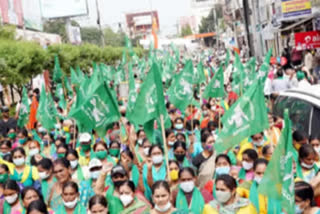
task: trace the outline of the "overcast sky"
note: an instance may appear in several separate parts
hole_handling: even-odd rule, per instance
[[[99,1],[103,23],[109,25],[113,27],[117,26],[117,23],[125,21],[125,13],[145,11],[152,9],[158,11],[160,18],[160,29],[167,33],[171,32],[175,33],[177,21],[179,17],[191,14],[190,13],[190,0],[116,0],[111,2],[110,0],[99,0]],[[92,16],[91,20],[94,24],[96,13],[95,4],[95,0],[88,0],[89,4],[89,11],[91,18]]]

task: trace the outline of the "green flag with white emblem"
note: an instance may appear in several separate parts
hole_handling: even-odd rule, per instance
[[[20,105],[19,113],[19,117],[17,123],[18,127],[21,128],[25,126],[28,122],[29,118],[30,108],[28,101],[28,96],[27,91],[25,87],[23,87],[22,95],[22,99]]]
[[[168,90],[169,99],[172,104],[179,109],[184,112],[184,111],[187,107],[192,101],[193,97],[193,65],[191,60],[188,60],[185,65],[183,70],[181,72],[175,79]]]
[[[257,77],[263,81],[261,82],[265,83],[266,80],[269,72],[270,66],[270,61],[272,54],[272,47],[268,52],[266,56],[265,57],[264,61],[260,68],[258,72]]]
[[[54,128],[57,121],[56,117],[58,116],[58,113],[53,101],[51,93],[46,94],[44,87],[43,87],[40,95],[39,108],[38,106],[37,114],[36,118],[42,125],[46,130],[50,130]]]
[[[126,110],[126,116],[130,122],[134,123],[135,122],[131,119],[134,108],[134,106],[136,101],[137,95],[135,85],[135,81],[133,72],[132,68],[132,64],[130,61],[128,65],[129,71],[129,89],[128,102]]]
[[[263,131],[269,127],[267,112],[263,91],[263,87],[261,81],[256,81],[244,94],[234,105],[229,109],[221,119],[223,126],[222,131],[218,134],[218,138],[215,144],[215,148],[218,153],[222,153],[236,145],[246,138],[250,136]]]
[[[223,68],[221,65],[218,70],[212,79],[206,87],[204,93],[203,92],[203,97],[206,99],[214,97],[224,97],[224,79]]]
[[[293,160],[294,162],[293,153],[292,135],[291,122],[289,116],[288,110],[285,110],[284,115],[284,128],[282,131],[279,141],[265,172],[262,180],[258,188],[259,193],[266,196],[270,199],[276,200],[280,202],[282,208],[286,213],[291,214],[295,213],[295,200],[294,183]]]

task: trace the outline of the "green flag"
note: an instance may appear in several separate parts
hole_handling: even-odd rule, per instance
[[[83,100],[82,104],[76,108],[70,110],[69,117],[74,118],[79,126],[82,132],[85,131],[90,131],[93,129],[102,130],[110,124],[114,122],[119,120],[120,116],[119,109],[118,111],[118,106],[109,89],[105,81],[103,81],[96,87],[94,91],[88,91],[87,96]]]
[[[84,75],[79,66],[76,67],[77,75],[79,80],[79,84],[80,83],[86,79],[85,73]]]
[[[245,76],[243,86],[244,86],[244,90],[247,90],[253,83],[256,79],[256,59],[257,58],[253,57],[245,64],[244,69],[245,67]]]
[[[293,156],[292,134],[291,123],[289,116],[288,110],[285,110],[284,115],[284,128],[281,133],[279,141],[265,172],[262,180],[258,188],[259,193],[266,196],[271,199],[277,200],[281,202],[281,206],[286,213],[291,214],[295,214],[295,202],[294,181],[294,177],[293,168],[292,164],[294,159]]]
[[[244,90],[244,77],[245,79],[244,67],[242,63],[238,54],[236,52],[235,57],[235,61],[233,66],[234,68],[232,78],[233,76],[232,87],[233,91],[237,93],[240,97],[243,94]]]
[[[61,71],[59,59],[57,55],[55,55],[54,62],[53,78],[51,79],[56,83],[61,83],[62,81],[62,71]]]
[[[227,68],[229,64],[230,60],[230,52],[228,48],[227,51],[226,56],[224,64],[225,68]]]
[[[130,61],[128,65],[129,71],[129,89],[128,102],[126,110],[126,117],[131,123],[135,123],[134,122],[131,118],[134,108],[135,103],[136,101],[137,95],[135,85],[134,75],[132,69],[132,64]]]
[[[67,93],[67,95],[72,96],[73,95],[73,91],[69,81],[69,78],[66,76],[65,75],[63,80],[64,80],[63,84],[64,82],[64,87]]]
[[[263,131],[269,127],[267,112],[267,109],[265,103],[263,91],[263,87],[260,81],[256,81],[244,95],[234,104],[232,106],[225,114],[221,119],[223,124],[223,130],[218,134],[218,138],[215,144],[215,148],[218,153],[222,153],[236,145],[240,143],[245,138],[255,134]]]
[[[113,77],[114,73],[112,72],[115,70],[113,70],[109,67],[102,63],[100,63],[100,70],[102,73],[102,75],[106,80],[111,81],[113,80]]]
[[[65,99],[64,92],[63,88],[61,83],[60,83],[56,85],[55,96],[59,98],[59,105],[62,109],[66,109],[67,104]]]
[[[218,71],[216,72],[214,76],[206,87],[204,93],[203,92],[203,97],[206,99],[208,99],[212,97],[224,97],[224,79],[223,68],[224,67],[220,66]]]
[[[194,79],[193,83],[196,84],[200,84],[206,82],[206,78],[204,72],[204,70],[202,62],[199,62],[197,66],[197,69],[194,69]]]
[[[168,90],[169,99],[172,104],[176,107],[182,111],[184,111],[191,102],[193,97],[193,65],[191,60],[188,60],[185,65],[184,69],[181,72],[175,79]]]
[[[70,74],[71,78],[71,84],[74,85],[79,86],[81,81],[80,81],[78,76],[74,69],[71,67],[70,66],[70,70],[71,76]]]
[[[29,118],[30,108],[28,101],[28,96],[27,91],[25,87],[23,87],[22,96],[22,98],[19,111],[19,117],[17,123],[17,124],[19,128],[23,128],[28,122]]]
[[[257,77],[263,81],[261,82],[265,83],[266,80],[269,72],[270,65],[270,61],[272,54],[272,47],[268,52],[266,56],[265,57],[264,61],[260,68],[258,72]]]
[[[133,48],[130,40],[127,35],[126,37],[125,35],[125,44],[130,56],[132,57],[135,55],[135,51],[134,53]]]
[[[45,86],[43,86],[40,97],[39,106],[38,108],[36,117],[37,119],[42,125],[46,130],[50,130],[54,128],[56,123],[57,123],[56,117],[58,116],[58,113],[51,95],[51,93],[46,94],[44,87]]]

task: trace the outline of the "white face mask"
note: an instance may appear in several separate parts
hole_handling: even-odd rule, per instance
[[[39,176],[41,180],[43,180],[47,179],[50,175],[45,172],[39,172]]]
[[[171,204],[169,201],[165,206],[161,207],[160,207],[157,205],[155,205],[155,208],[157,211],[163,213],[161,212],[166,212],[171,208]]]
[[[320,154],[320,146],[314,148],[315,150],[318,154],[319,156]]]
[[[148,156],[149,154],[149,152],[150,148],[148,146],[147,148],[143,148],[145,149],[143,150],[145,155]]]
[[[4,197],[6,198],[4,199],[8,202],[6,203],[13,204],[15,201],[16,203],[17,197],[18,199],[18,194],[14,194],[14,195]]]
[[[137,142],[139,145],[142,145],[143,141],[143,139],[138,139]]]
[[[23,158],[16,158],[18,159],[13,159],[13,163],[17,166],[21,166],[25,163],[25,159]]]
[[[263,140],[259,141],[261,142],[255,142],[254,140],[253,144],[257,147],[262,147],[263,146],[265,141]]]
[[[78,165],[78,160],[72,160],[74,161],[70,161],[70,165],[72,169],[75,169]]]
[[[125,207],[127,206],[133,201],[133,197],[131,195],[123,194],[121,195],[119,196],[121,197],[119,197],[122,203]]]
[[[301,166],[307,169],[312,169],[314,167],[314,163],[309,165],[310,164],[307,164],[303,162],[301,162]]]
[[[31,156],[35,156],[33,155],[39,154],[39,150],[40,149],[37,148],[29,150],[29,155]]]
[[[252,162],[242,161],[242,165],[245,170],[249,170],[253,168],[253,163]]]
[[[255,176],[254,178],[254,182],[255,180],[257,184],[261,184],[260,183],[262,179],[263,178],[259,176]]]
[[[94,171],[90,173],[90,177],[95,180],[98,179],[100,174],[101,170],[97,171]]]
[[[174,146],[174,143],[176,142],[172,141],[168,141],[168,145],[170,146]]]
[[[76,207],[78,200],[78,199],[77,197],[74,201],[68,202],[63,201],[65,207],[69,209],[72,209]]]
[[[152,160],[154,164],[159,164],[163,162],[163,156],[161,155],[156,155],[152,157]]]
[[[175,129],[182,130],[184,126],[182,125],[184,124],[175,124]]]
[[[185,181],[187,182],[182,182],[180,185],[181,189],[186,193],[189,193],[193,191],[194,187],[194,181]]]
[[[219,203],[226,203],[231,197],[231,192],[217,191],[216,192],[216,198]]]

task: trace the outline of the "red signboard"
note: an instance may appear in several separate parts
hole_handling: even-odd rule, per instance
[[[311,49],[320,48],[320,31],[310,31],[308,32],[296,33],[295,36],[295,44],[298,49],[302,50]]]
[[[2,22],[6,24],[11,24],[16,25],[22,27],[23,25],[23,15],[22,4],[22,0],[0,0],[0,10]]]

